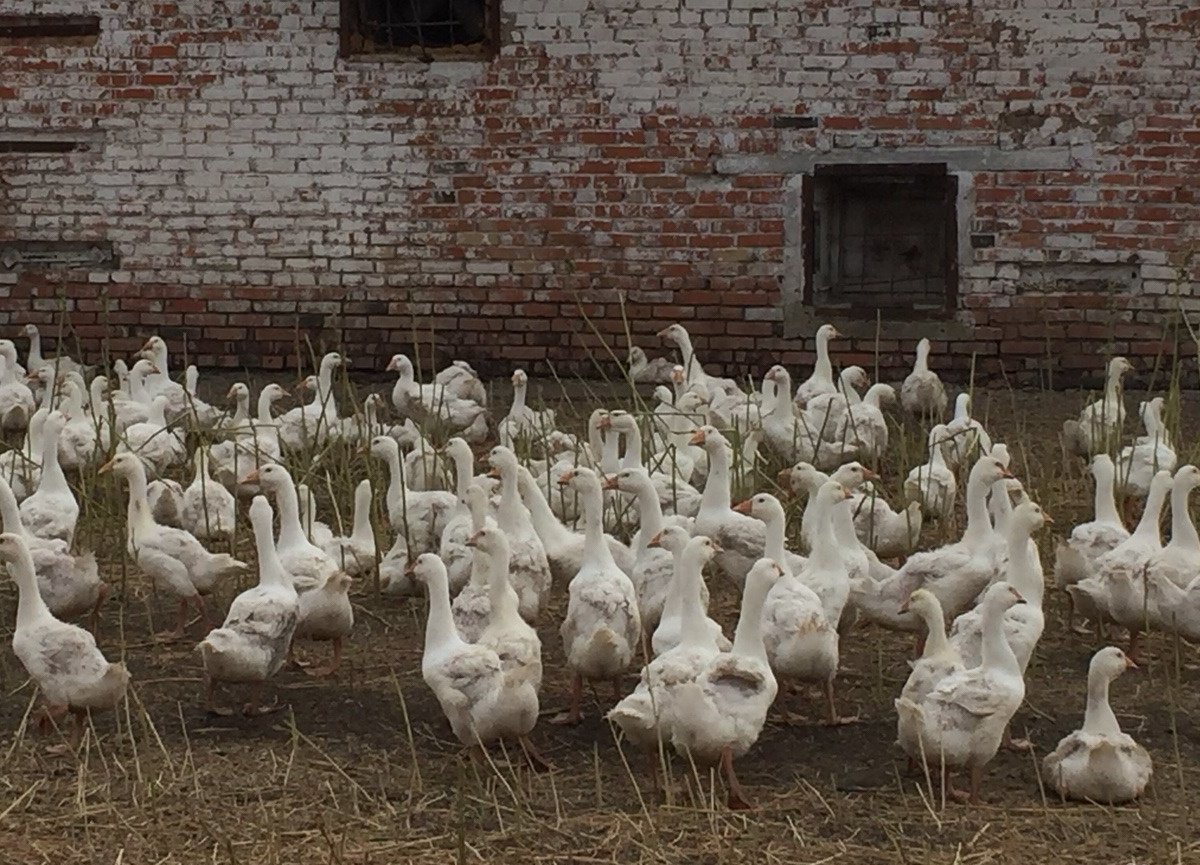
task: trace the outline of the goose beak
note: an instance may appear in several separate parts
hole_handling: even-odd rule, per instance
[[[1043,511],[1043,518],[1045,523],[1049,525],[1055,525],[1055,520],[1051,516]]]
[[[611,428],[612,424],[612,420],[611,415],[605,414],[598,419],[597,428],[601,430],[606,430]]]
[[[416,579],[416,564],[415,560],[409,562],[406,566],[404,572],[405,576],[410,579]]]
[[[725,551],[723,546],[719,544],[716,540],[711,540],[712,547],[715,553],[718,554],[722,553]]]
[[[1001,477],[1004,479],[1014,479],[1015,475],[1010,472],[1007,468],[1002,469],[1002,473]]]
[[[660,531],[653,536],[646,545],[651,548],[660,548],[664,533]]]
[[[789,487],[791,482],[792,468],[786,468],[778,472],[776,479],[778,484],[785,487]]]
[[[392,358],[389,362],[384,371],[396,371],[399,365],[396,358]]]
[[[1126,669],[1138,669],[1138,666],[1132,658],[1125,656],[1125,663]]]
[[[113,470],[114,460],[109,460],[98,469],[98,474],[106,474]]]
[[[863,477],[865,481],[874,481],[879,480],[879,475],[874,471],[868,468],[864,468],[863,473]]]
[[[669,328],[664,328],[656,333],[656,337],[661,338],[666,338],[668,334]]]
[[[733,507],[734,511],[741,514],[749,515],[752,507],[752,499],[747,499]]]
[[[498,468],[493,467],[487,472],[487,477],[495,479],[501,479],[501,473]]]
[[[572,481],[576,473],[573,471],[566,471],[560,477],[557,483],[561,486],[566,486]]]
[[[898,611],[899,614],[905,614],[910,612],[910,601],[906,599],[899,608]]]
[[[602,490],[617,490],[618,488],[617,476],[613,475],[605,478],[602,484]]]
[[[476,547],[479,540],[481,536],[481,532],[477,532],[468,537],[466,545],[470,547]]]
[[[259,470],[255,469],[250,472],[241,479],[241,483],[246,484],[255,484],[260,482],[260,475]]]
[[[704,445],[706,441],[706,433],[702,430],[696,430],[689,440],[689,445]]]

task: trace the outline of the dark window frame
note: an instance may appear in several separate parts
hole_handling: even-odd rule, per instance
[[[500,48],[500,0],[478,0],[484,11],[484,38],[477,42],[447,45],[392,45],[380,43],[362,32],[362,11],[365,0],[340,0],[339,13],[339,54],[344,59],[390,61],[417,60],[428,62],[442,61],[489,60],[498,55]]]
[[[958,306],[958,178],[945,163],[855,163],[816,165],[812,172],[803,176],[801,188],[802,211],[801,220],[802,263],[804,272],[802,302],[808,308],[832,314],[865,315],[874,316],[877,311],[887,313],[890,318],[917,320],[953,316]],[[820,248],[820,214],[816,205],[818,186],[835,185],[841,179],[866,180],[889,177],[922,178],[941,185],[941,210],[944,220],[944,295],[941,307],[906,305],[902,299],[886,306],[856,302],[851,298],[844,302],[818,297],[816,281],[819,257],[825,250]],[[829,292],[836,297],[836,287]]]

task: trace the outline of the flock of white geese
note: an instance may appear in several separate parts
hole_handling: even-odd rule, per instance
[[[583,437],[556,428],[555,412],[527,405],[525,372],[513,373],[513,406],[498,422],[488,416],[484,385],[468,364],[458,361],[422,385],[404,355],[392,357],[391,424],[378,393],[348,416],[334,397],[335,374],[347,360],[329,352],[308,382],[312,400],[276,416],[272,405],[288,393],[276,383],[262,388],[253,411],[248,386],[234,384],[227,412],[200,400],[195,367],[174,379],[165,341],[152,335],[132,363],[95,376],[68,357],[45,358],[34,327],[23,368],[13,341],[0,339],[0,422],[24,442],[0,455],[0,553],[20,591],[13,648],[40,691],[45,724],[75,715],[70,748],[78,742],[84,714],[119,704],[131,678],[122,663],[109,663],[94,640],[95,618],[108,595],[94,556],[74,544],[80,508],[68,477],[91,465],[128,489],[127,553],[155,589],[178,603],[177,627],[162,638],[183,638],[193,611],[206,631],[198,646],[209,710],[223,712],[217,686],[251,685],[245,714],[266,712],[262,688],[289,661],[295,639],[329,642],[333,657],[313,674],[332,674],[353,629],[352,578],[376,569],[386,594],[429,595],[422,672],[458,739],[474,751],[503,740],[519,745],[535,768],[547,765],[533,742],[544,673],[537,624],[555,586],[567,585],[568,603],[559,631],[571,684],[569,704],[551,723],[573,724],[582,719],[584,683],[612,683],[611,721],[657,768],[661,748],[721,770],[732,808],[749,806],[733,764],[756,744],[781,685],[813,685],[823,691],[828,723],[844,723],[835,696],[841,643],[856,620],[915,635],[919,654],[896,702],[898,741],[916,767],[944,775],[947,791],[975,802],[985,767],[1010,740],[1007,726],[1025,698],[1024,672],[1044,629],[1044,568],[1032,538],[1050,519],[1012,476],[1006,445],[993,442],[961,393],[948,420],[948,396],[920,340],[913,370],[899,389],[900,411],[929,424],[927,461],[911,469],[903,486],[909,503],[892,509],[868,469],[886,449],[894,390],[851,365],[835,375],[829,349],[837,329],[819,328],[815,369],[794,391],[788,370],[775,365],[755,392],[705,372],[682,325],[660,332],[679,351],[678,363],[630,349],[629,380],[655,383],[654,402],[593,412]],[[1139,406],[1145,434],[1122,447],[1126,361],[1109,363],[1105,393],[1064,428],[1064,442],[1092,460],[1096,514],[1059,545],[1055,577],[1095,628],[1124,627],[1133,642],[1148,625],[1200,640],[1200,540],[1186,508],[1200,470],[1178,468],[1159,397]],[[1108,701],[1109,684],[1135,663],[1111,646],[1093,656],[1083,725],[1045,758],[1045,779],[1066,798],[1112,803],[1137,798],[1152,774],[1148,752],[1122,731]],[[370,515],[375,491],[365,479],[355,489],[352,532],[340,537],[318,518],[314,496],[287,468],[311,467],[314,450],[342,438],[385,463],[390,477],[384,500],[393,543],[379,543]],[[206,599],[222,578],[250,567],[224,552],[244,495],[257,552],[258,584],[237,595],[217,628]],[[779,485],[807,500],[799,529],[804,552],[788,548],[785,508],[769,491],[734,501],[733,489],[754,489],[756,460],[767,454],[786,466]],[[741,608],[733,634],[709,616],[707,574],[741,588]],[[952,521],[964,497],[966,524],[958,541],[914,551],[923,520]],[[1117,499],[1145,501],[1134,531],[1125,526]],[[195,479],[185,488],[165,475],[191,461]],[[1162,544],[1160,517],[1169,497],[1172,516],[1170,542]],[[184,433],[195,429],[206,443],[189,454]],[[948,783],[960,771],[970,776],[967,792]],[[92,614],[91,631],[64,621]],[[623,683],[641,667],[633,692]]]

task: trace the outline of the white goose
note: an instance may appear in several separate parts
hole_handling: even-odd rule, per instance
[[[36,409],[36,404],[32,391],[18,372],[17,355],[16,348],[10,340],[0,340],[0,428],[7,431],[26,429],[30,418]]]
[[[298,592],[306,593],[322,585],[339,572],[337,564],[330,556],[308,539],[301,519],[299,493],[290,473],[282,465],[270,463],[252,472],[244,479],[246,483],[258,484],[263,491],[274,498],[279,514],[279,531],[277,539],[277,551],[284,568],[292,577]]]
[[[1063,425],[1065,441],[1070,449],[1084,457],[1110,451],[1119,439],[1125,418],[1123,379],[1133,368],[1125,357],[1114,357],[1108,362],[1104,393],[1100,399],[1085,406],[1078,419],[1065,421]]]
[[[674,449],[650,455],[651,468],[647,470],[657,496],[660,509],[665,513],[694,517],[700,507],[701,493],[684,479],[692,475],[695,465],[691,457]],[[601,428],[624,438],[625,450],[621,468],[646,469],[642,456],[643,441],[639,424],[633,415],[623,411],[612,411],[599,420]],[[638,506],[636,497],[633,505],[636,512]]]
[[[708,389],[709,393],[717,392],[738,391],[737,383],[729,379],[716,377],[706,373],[695,353],[691,338],[686,328],[679,324],[673,324],[656,334],[661,338],[665,339],[675,345],[679,350],[687,384],[699,384]]]
[[[1164,402],[1162,396],[1141,403],[1138,410],[1147,434],[1137,438],[1133,444],[1122,449],[1116,461],[1117,485],[1127,499],[1142,499],[1148,495],[1150,484],[1156,472],[1164,470],[1173,473],[1177,465],[1177,457],[1170,434],[1163,422],[1162,414]]]
[[[746,575],[741,609],[732,651],[715,655],[695,681],[680,685],[670,706],[671,742],[678,753],[700,765],[720,765],[728,785],[728,806],[733,809],[745,809],[751,806],[734,772],[734,761],[749,751],[759,737],[778,689],[764,646],[762,627],[763,605],[770,590],[783,573],[781,566],[769,559],[759,559]]]
[[[466,542],[478,529],[473,528],[472,512],[468,500],[468,492],[473,480],[474,456],[467,442],[459,436],[447,441],[444,450],[454,468],[455,490],[456,503],[448,516],[440,539],[438,552],[447,570],[451,596],[457,595],[466,584],[472,571],[473,553]]]
[[[700,508],[695,518],[694,533],[710,536],[722,549],[715,560],[719,571],[736,584],[740,585],[754,562],[763,555],[766,533],[764,524],[744,514],[735,512],[731,506],[730,445],[723,435],[712,426],[703,426],[692,436],[691,443],[703,447],[709,459],[709,475],[704,490]]]
[[[172,479],[157,479],[148,483],[147,488],[147,499],[153,518],[160,524],[181,528],[181,515],[183,507],[183,487],[179,482]]]
[[[857,450],[857,445],[850,440],[833,442],[819,438],[817,431],[811,427],[803,413],[799,413],[787,394],[790,390],[790,376],[783,367],[777,365],[768,370],[764,386],[769,382],[774,384],[774,391],[765,396],[762,407],[762,430],[764,439],[770,449],[790,463],[801,461],[809,462],[822,467],[835,467],[853,456]]]
[[[911,501],[919,501],[925,514],[941,520],[947,520],[953,515],[958,496],[958,486],[954,473],[947,463],[946,442],[948,434],[946,425],[937,425],[931,429],[928,439],[929,462],[916,467],[909,472],[904,484],[905,495]]]
[[[90,710],[114,708],[124,697],[130,677],[124,665],[109,663],[99,650],[91,633],[56,619],[41,597],[30,552],[20,535],[4,532],[0,537],[0,560],[5,562],[18,588],[19,597],[12,643],[14,652],[40,691],[46,718],[52,721],[71,711],[76,721],[68,747],[73,749],[82,735],[84,718]]]
[[[59,438],[67,422],[65,415],[55,410],[47,416],[42,426],[42,469],[36,490],[20,504],[20,515],[22,521],[31,534],[43,539],[60,539],[70,545],[74,537],[80,509],[59,463]]]
[[[673,593],[679,599],[681,619],[677,640],[643,668],[638,684],[632,694],[620,700],[607,716],[635,746],[649,752],[653,774],[657,783],[658,747],[671,741],[671,702],[679,686],[693,681],[706,670],[709,663],[719,652],[699,597],[703,586],[702,569],[716,555],[717,547],[709,538],[701,536],[688,540],[681,554],[681,576],[673,587]],[[720,651],[728,650],[730,644],[722,638],[726,645]]]
[[[911,671],[896,705],[903,701],[918,706],[946,678],[965,669],[962,659],[947,637],[945,617],[940,603],[934,593],[918,588],[901,607],[901,612],[910,612],[918,616],[924,624],[926,637],[922,655],[911,666]],[[897,740],[905,752],[911,755],[920,753],[921,718],[915,712],[898,712]],[[916,761],[910,757],[910,764],[915,766]]]
[[[1135,665],[1118,647],[1108,647],[1096,652],[1089,665],[1087,703],[1082,727],[1062,739],[1054,751],[1043,759],[1043,773],[1052,788],[1068,799],[1113,805],[1130,801],[1141,795],[1152,776],[1152,761],[1146,749],[1122,731],[1109,702],[1109,686],[1116,678]]]
[[[253,530],[258,560],[259,584],[235,596],[221,627],[211,631],[198,645],[204,668],[206,706],[212,714],[227,714],[231,712],[217,707],[215,698],[217,683],[249,683],[255,686],[254,698],[242,710],[248,715],[260,714],[280,707],[261,707],[260,696],[262,686],[279,672],[286,661],[299,616],[299,600],[290,576],[284,569],[275,548],[272,532],[273,513],[266,497],[256,496],[248,510]]]
[[[412,570],[416,579],[426,584],[429,600],[421,675],[436,697],[456,737],[466,746],[476,750],[498,740],[517,740],[527,747],[527,737],[536,723],[538,711],[537,694],[526,669],[516,667],[505,670],[498,654],[491,648],[465,642],[456,632],[450,610],[449,594],[444,565],[436,555],[427,553],[417,557]]]
[[[749,500],[752,514],[768,523],[767,551],[771,559],[782,566],[783,573],[768,594],[763,607],[763,636],[767,654],[776,676],[784,680],[819,684],[824,690],[828,705],[828,720],[833,725],[843,720],[837,712],[834,685],[839,659],[838,621],[849,594],[848,574],[834,542],[829,512],[836,502],[846,499],[847,492],[839,483],[827,482],[812,501],[822,522],[811,557],[797,566],[785,560],[791,556],[782,549],[783,508],[774,496],[759,494]]]
[[[443,490],[423,491],[408,490],[404,483],[403,470],[398,441],[389,436],[381,435],[372,439],[369,448],[370,455],[384,461],[389,470],[389,482],[385,499],[390,524],[394,530],[406,537],[407,548],[414,557],[423,552],[437,549],[443,532],[456,503],[455,495]]]
[[[813,372],[797,389],[795,395],[795,401],[802,409],[815,397],[821,394],[833,394],[838,391],[833,378],[832,365],[829,354],[829,341],[842,336],[833,325],[825,324],[818,328],[815,338],[816,360]]]
[[[502,441],[506,440],[510,441],[521,436],[537,438],[546,434],[555,428],[556,415],[553,409],[536,410],[527,406],[528,374],[523,370],[519,369],[514,371],[511,378],[513,389],[513,401],[508,413],[501,422],[500,427]]]
[[[91,612],[90,627],[94,634],[97,630],[99,610],[109,593],[109,586],[100,579],[95,553],[89,552],[74,556],[65,540],[46,540],[35,536],[28,531],[20,519],[17,502],[8,483],[0,477],[0,514],[5,532],[22,536],[29,550],[36,570],[39,592],[54,616],[65,619],[72,618]]]
[[[564,474],[559,483],[571,485],[580,497],[586,540],[581,567],[568,586],[569,599],[566,616],[560,628],[567,664],[572,676],[571,698],[568,711],[554,719],[554,723],[577,724],[582,720],[582,693],[584,680],[609,680],[619,689],[619,677],[629,668],[640,642],[641,628],[636,590],[631,580],[613,559],[603,535],[603,500],[599,478],[591,469],[580,467]]]
[[[545,498],[541,487],[531,473],[524,466],[517,468],[521,498],[529,512],[532,525],[543,546],[555,580],[567,581],[577,573],[583,561],[586,539],[584,534],[569,529],[559,521]],[[633,554],[627,546],[611,535],[605,534],[605,541],[614,560],[625,573],[631,573],[634,562]]]
[[[81,364],[67,355],[60,354],[55,357],[45,357],[42,352],[40,332],[36,325],[29,324],[23,329],[30,342],[26,368],[30,372],[46,367],[53,369],[58,376],[69,372],[84,374],[88,369]],[[63,347],[60,342],[59,348]]]
[[[902,722],[919,732],[913,737],[917,747],[907,752],[910,759],[943,772],[947,789],[954,798],[965,797],[949,784],[951,771],[966,770],[970,773],[969,801],[977,804],[984,769],[997,753],[1007,726],[1024,699],[1025,685],[1018,661],[1004,635],[1004,614],[1014,605],[1022,602],[1019,592],[1002,581],[989,588],[982,603],[984,627],[981,665],[951,674],[945,678],[918,704],[901,696],[895,703]],[[906,735],[902,743],[911,741]]]
[[[660,619],[652,634],[651,641],[652,653],[658,657],[679,645],[682,640],[684,613],[684,606],[688,598],[690,574],[685,571],[688,566],[683,557],[690,541],[703,539],[709,542],[701,565],[706,564],[720,551],[719,545],[703,536],[692,538],[686,530],[676,525],[668,525],[648,542],[650,549],[660,548],[671,553],[673,569]],[[724,635],[721,625],[707,615],[709,591],[701,573],[697,591],[704,620],[702,626],[707,642],[720,651],[728,651],[732,644]]]
[[[1067,589],[1073,597],[1075,608],[1088,619],[1097,623],[1114,621],[1130,631],[1129,656],[1136,657],[1137,640],[1148,616],[1154,618],[1154,612],[1146,608],[1143,576],[1151,559],[1162,550],[1160,523],[1161,513],[1173,483],[1169,471],[1159,471],[1151,483],[1145,509],[1137,526],[1129,538],[1094,561],[1093,574]]]
[[[173,466],[183,462],[186,458],[186,450],[183,442],[174,429],[169,427],[164,412],[168,399],[160,393],[151,400],[147,421],[129,425],[124,431],[118,449],[135,454],[153,471],[161,475]]]
[[[372,489],[370,479],[364,479],[356,486],[353,506],[352,529],[350,535],[335,535],[322,545],[323,551],[336,562],[341,570],[352,576],[360,576],[368,573],[375,567],[377,552],[376,540],[371,522]]]
[[[456,628],[464,640],[471,643],[476,642],[489,621],[491,605],[489,561],[482,550],[468,546],[471,554],[469,580],[453,599],[452,614]],[[496,526],[496,520],[492,517],[488,494],[481,484],[473,482],[467,487],[466,498],[471,520],[471,530],[468,536],[468,541],[484,528]],[[507,571],[511,562],[511,548],[509,546],[505,566]]]
[[[174,631],[158,635],[172,640],[182,637],[185,631],[188,604],[196,609],[206,630],[212,628],[202,596],[209,593],[223,576],[246,569],[246,565],[226,553],[213,554],[207,551],[194,536],[180,529],[160,525],[154,521],[146,494],[147,482],[143,463],[132,453],[118,453],[98,471],[102,474],[110,472],[125,480],[129,488],[126,528],[128,553],[152,580],[156,588],[179,600],[177,625]]]
[[[496,650],[505,670],[520,669],[532,685],[535,692],[539,691],[542,683],[541,641],[535,629],[525,622],[519,614],[518,599],[509,582],[509,545],[503,533],[495,525],[481,529],[470,537],[469,542],[474,548],[482,552],[487,560],[487,581],[489,596],[489,612],[486,624],[475,643]]]
[[[334,430],[341,430],[336,400],[333,395],[333,375],[337,369],[345,367],[348,361],[338,352],[329,352],[323,356],[319,366],[313,402],[289,410],[275,421],[278,425],[278,434],[281,444],[288,449],[297,450],[326,443]]]
[[[930,339],[923,338],[918,342],[913,370],[905,379],[901,388],[900,398],[902,407],[907,413],[929,420],[939,421],[944,417],[948,402],[945,388],[937,374],[929,369],[928,360],[931,348]]]
[[[943,452],[950,469],[957,469],[961,466],[972,463],[978,455],[992,453],[993,442],[981,423],[971,416],[971,395],[965,392],[959,394],[956,398],[953,418],[945,425]]]
[[[960,541],[933,550],[914,553],[897,572],[881,580],[857,580],[852,585],[852,600],[859,612],[867,618],[887,628],[908,631],[916,631],[919,623],[911,613],[900,614],[898,610],[917,588],[925,588],[937,596],[947,616],[956,617],[969,609],[977,595],[986,587],[996,573],[994,536],[986,500],[989,489],[1000,479],[1011,476],[1000,461],[989,455],[976,461],[969,476],[967,490],[967,526]]]
[[[229,489],[241,492],[240,481],[250,472],[272,462],[277,462],[283,457],[278,424],[272,413],[272,406],[287,395],[283,387],[274,382],[263,387],[258,397],[256,417],[239,426],[230,429],[231,439],[214,443],[209,450],[209,458],[215,477]]]
[[[674,576],[674,558],[668,550],[649,544],[667,525],[660,508],[658,494],[650,477],[644,468],[623,468],[620,472],[607,478],[603,484],[604,490],[616,490],[635,497],[640,515],[640,525],[631,542],[633,561],[629,573],[637,591],[642,624],[647,633],[653,633],[661,618]],[[686,518],[674,517],[671,524],[686,526],[689,533],[693,520]],[[703,587],[705,605],[707,605],[707,587]]]
[[[1076,526],[1066,541],[1059,541],[1056,547],[1055,576],[1057,586],[1064,590],[1088,577],[1098,558],[1128,539],[1130,533],[1123,523],[1117,509],[1114,492],[1115,466],[1111,457],[1106,454],[1098,454],[1092,458],[1091,472],[1095,482],[1094,505],[1094,519]],[[1068,592],[1067,597],[1071,607],[1070,614],[1074,615],[1074,596]]]
[[[478,444],[487,437],[486,407],[470,399],[465,399],[457,395],[453,387],[439,382],[429,385],[422,385],[416,382],[412,363],[405,355],[397,354],[392,357],[387,369],[398,372],[398,379],[392,391],[393,404],[403,417],[411,417],[415,419],[436,418],[449,427],[468,442]]]
[[[1022,674],[1027,668],[1044,629],[1045,619],[1043,611],[1044,575],[1036,547],[1030,543],[1032,534],[1052,521],[1036,503],[1025,502],[1015,508],[1008,527],[1007,541],[1008,559],[1003,579],[1018,592],[1026,602],[1009,610],[1004,617],[1004,634],[1018,661]],[[966,666],[973,667],[981,662],[983,635],[982,611],[978,607],[956,617],[950,633],[950,641]]]
[[[517,458],[511,450],[503,446],[495,446],[489,454],[488,461],[500,479],[501,488],[497,524],[509,539],[511,554],[510,581],[519,598],[522,618],[532,623],[536,622],[543,605],[548,598],[552,581],[552,573],[545,548],[532,523],[530,512],[522,502],[519,492],[520,474]]]
[[[630,346],[627,358],[627,375],[633,382],[663,384],[670,382],[670,374],[673,364],[667,358],[659,357],[650,361],[645,351],[637,346]]]
[[[222,485],[208,476],[207,451],[202,447],[197,447],[193,455],[193,461],[195,473],[192,483],[184,490],[180,518],[182,527],[197,537],[203,539],[227,538],[233,535],[236,516],[236,503],[232,494]]]

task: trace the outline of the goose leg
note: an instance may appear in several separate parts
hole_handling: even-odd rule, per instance
[[[203,627],[206,632],[213,629],[213,625],[208,613],[207,607],[202,596],[198,594],[192,599],[192,603],[198,614]]]
[[[323,677],[331,675],[340,667],[342,655],[342,637],[336,637],[332,640],[333,648],[333,655],[328,665],[320,667],[306,669],[305,672],[309,675],[315,677]]]
[[[208,714],[220,717],[227,717],[233,715],[233,710],[227,707],[222,707],[217,704],[216,685],[216,679],[205,676],[205,707]]]
[[[729,789],[727,803],[730,810],[751,810],[753,806],[746,796],[736,775],[733,763],[732,749],[726,748],[721,754],[721,766],[726,778]]]
[[[186,631],[188,599],[182,599],[179,603],[177,618],[177,624],[175,630],[161,632],[155,635],[155,640],[159,642],[168,642],[178,640],[184,636]]]
[[[970,794],[957,788],[953,784],[953,780],[951,770],[947,767],[943,767],[943,783],[946,796],[954,801],[965,802],[969,800]]]
[[[283,704],[280,704],[277,700],[266,706],[262,705],[262,699],[265,683],[260,682],[254,685],[250,701],[245,704],[243,708],[243,714],[248,717],[255,717],[270,714],[283,708]]]
[[[545,772],[552,771],[553,767],[540,753],[528,736],[523,736],[519,741],[525,756],[531,767],[536,772]]]
[[[89,624],[89,628],[94,637],[98,633],[100,609],[107,599],[110,593],[110,589],[107,583],[101,582],[98,590],[97,599],[93,608],[90,614]]]
[[[983,775],[983,765],[973,765],[970,770],[970,780],[969,803],[976,806],[982,802],[979,794]]]
[[[834,680],[832,677],[826,682],[824,687],[828,708],[828,725],[833,726],[847,725],[855,723],[859,720],[859,716],[840,716],[837,710],[836,704]]]
[[[550,724],[561,725],[578,725],[582,720],[583,678],[578,672],[572,674],[569,708],[567,712],[561,713],[550,720]]]

